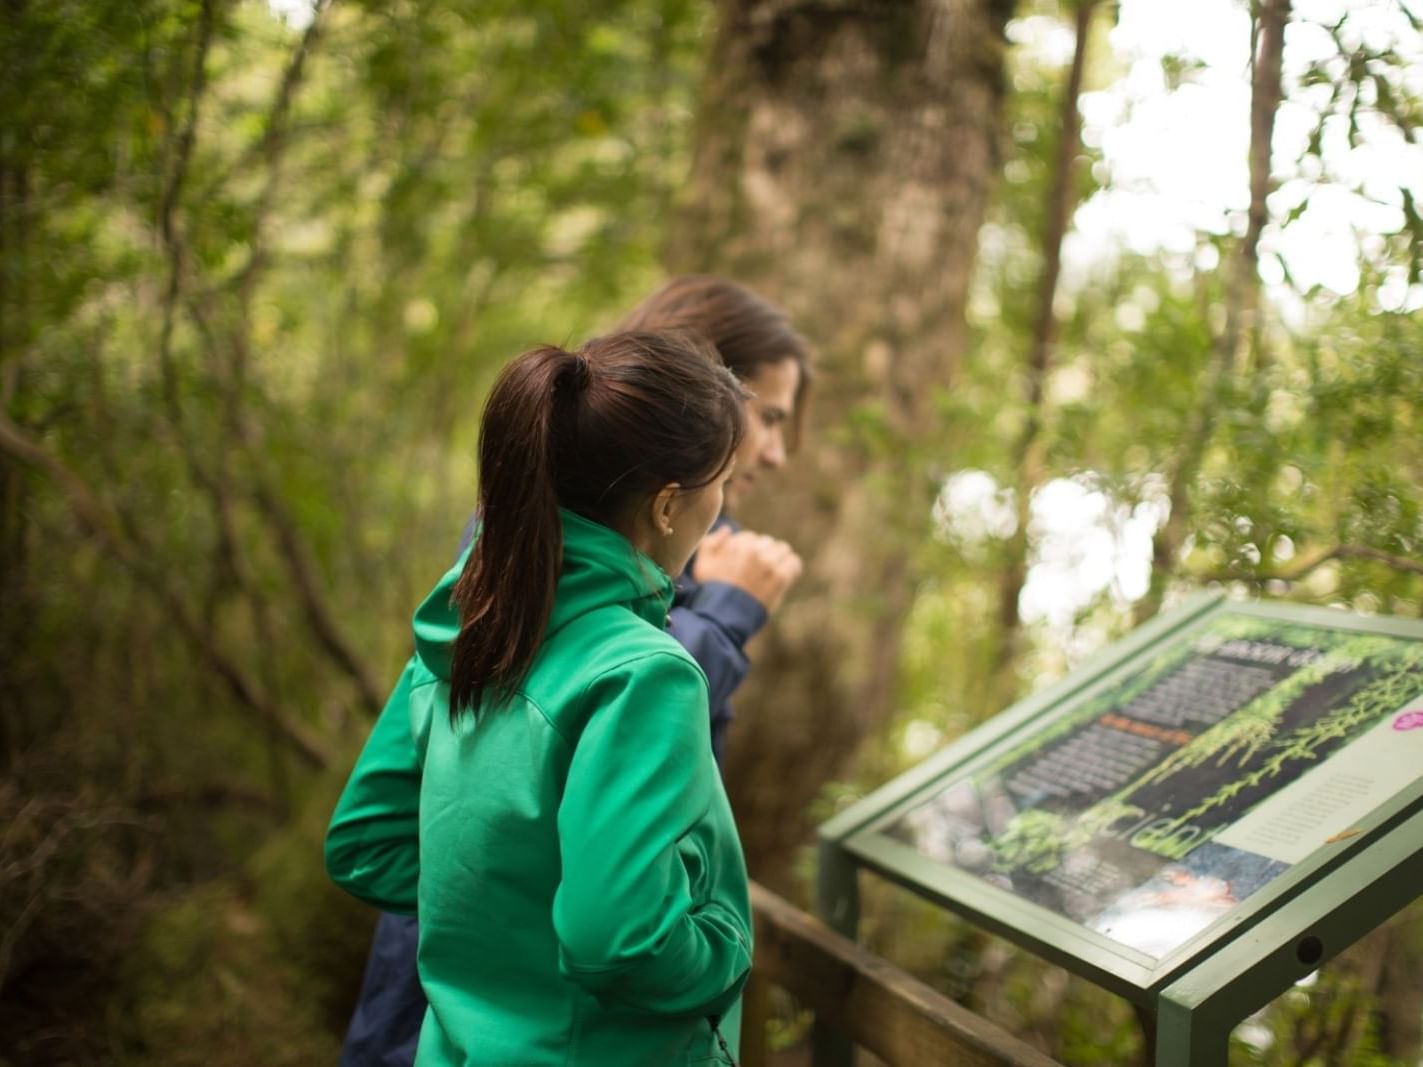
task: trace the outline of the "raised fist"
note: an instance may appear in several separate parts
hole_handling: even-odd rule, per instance
[[[697,582],[720,581],[737,586],[758,600],[770,614],[776,611],[789,588],[800,576],[803,566],[801,559],[787,543],[768,536],[745,530],[734,532],[728,527],[721,527],[708,535],[699,546],[692,572]]]

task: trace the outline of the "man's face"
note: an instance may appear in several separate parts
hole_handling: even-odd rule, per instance
[[[726,504],[733,507],[742,494],[753,485],[761,473],[783,467],[787,458],[786,433],[794,412],[797,389],[800,383],[800,367],[794,358],[788,357],[780,361],[761,365],[755,373],[741,380],[751,395],[746,402],[746,430],[736,455],[735,473],[726,488]]]

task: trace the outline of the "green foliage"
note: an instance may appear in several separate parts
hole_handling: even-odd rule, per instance
[[[117,917],[144,914],[148,923],[120,986],[144,992],[129,1008],[112,1007],[109,992],[46,1001],[0,1041],[1,1059],[59,1020],[81,1043],[133,1008],[134,1026],[123,1033],[138,1063],[167,1048],[205,1063],[221,1047],[231,1063],[332,1061],[369,928],[324,880],[318,829],[290,821],[311,800],[311,763],[350,748],[409,646],[408,613],[449,559],[476,496],[472,460],[481,401],[499,365],[537,341],[572,342],[610,324],[653,284],[671,194],[684,168],[705,11],[683,0],[520,5],[417,1],[319,5],[313,26],[283,24],[261,0],[18,4],[0,41],[0,414],[33,449],[22,467],[7,450],[0,467],[1,753],[6,789],[153,827],[154,842],[117,851],[69,833],[69,866],[46,868],[54,894],[0,886],[0,907],[13,919],[33,904],[0,990],[49,987],[73,958],[109,981],[137,935]],[[80,948],[54,954],[71,885],[89,885],[95,905]],[[105,886],[133,877],[134,899],[102,920]],[[73,782],[104,783],[105,805],[74,791]]]
[[[123,988],[123,1011],[116,1029],[123,1050],[117,1058],[120,1064],[162,1062],[172,1064],[304,1064],[335,1061],[339,1051],[339,1030],[321,1012],[321,975],[299,969],[273,942],[266,921],[229,885],[219,882],[194,890],[153,917],[137,952],[129,960]]]
[[[1233,234],[1199,233],[1190,252],[1123,253],[1063,282],[1042,405],[1038,484],[1066,478],[1091,487],[1125,510],[1172,506],[1183,525],[1180,555],[1154,561],[1153,570],[1176,593],[1203,586],[1370,611],[1423,615],[1423,578],[1417,567],[1423,535],[1423,470],[1418,421],[1423,408],[1423,319],[1383,296],[1387,277],[1417,278],[1416,200],[1405,193],[1402,230],[1366,244],[1355,294],[1267,291],[1219,388],[1211,389],[1213,369],[1221,365],[1228,311],[1242,299],[1235,273],[1244,218]],[[1016,448],[1030,413],[1024,384],[1043,264],[1044,205],[1053,163],[1069,12],[1067,5],[1029,4],[1018,15],[1040,27],[1014,39],[1051,38],[1054,48],[1013,52],[1002,174],[982,243],[969,321],[975,337],[961,377],[941,398],[943,469],[985,471],[999,488],[994,507],[1020,510]],[[1021,649],[1012,655],[1008,688],[993,685],[994,663],[1003,655],[1001,586],[1018,534],[999,527],[965,537],[946,521],[939,538],[916,557],[924,573],[906,630],[901,680],[902,715],[864,768],[878,782],[926,755],[925,737],[946,744],[1033,687],[1042,686],[1133,625],[1136,605],[1111,586],[1081,604],[1069,625],[1033,622]],[[1352,14],[1322,32],[1336,45],[1301,83],[1284,85],[1289,100],[1316,113],[1319,129],[1298,166],[1309,187],[1293,212],[1273,198],[1268,204],[1271,227],[1287,227],[1306,212],[1316,191],[1340,180],[1324,163],[1325,123],[1333,122],[1362,144],[1371,107],[1399,129],[1416,127],[1417,93],[1401,72],[1411,40],[1393,49]],[[1249,737],[1204,736],[1190,758],[1240,758],[1253,744]],[[1201,68],[1197,58],[1180,52],[1162,64],[1167,93],[1189,85]],[[1089,147],[1077,173],[1083,198],[1112,184],[1112,175]],[[1087,86],[1118,77],[1108,41],[1091,41]],[[1097,1055],[1088,1026],[1068,1062],[1125,1062],[1125,1056]],[[1268,1062],[1290,1063],[1297,1035],[1280,1033]],[[1002,998],[989,992],[981,1004],[1000,1020],[1014,1019]],[[1049,836],[1039,831],[1016,843],[1025,860]],[[1200,425],[1207,427],[1198,463],[1185,446]],[[1027,564],[1032,567],[1043,533],[1029,527]],[[1066,1015],[1062,1033],[1078,1024]]]
[[[532,343],[572,341],[609,325],[654,282],[688,159],[711,8],[684,0],[600,0],[587,4],[403,0],[319,5],[314,29],[282,23],[261,0],[21,0],[0,37],[0,415],[63,471],[6,450],[0,469],[0,823],[0,927],[15,932],[0,970],[0,996],[26,990],[21,1023],[0,1035],[0,1059],[32,1063],[43,1034],[68,1034],[54,1061],[92,1061],[112,1040],[130,1062],[306,1063],[332,1061],[370,919],[327,886],[316,857],[331,782],[310,765],[324,757],[338,778],[371,708],[408,648],[407,614],[448,559],[473,501],[477,410],[498,366]],[[1207,584],[1365,610],[1423,614],[1423,452],[1423,320],[1380,299],[1391,271],[1417,282],[1423,230],[1411,191],[1348,299],[1306,292],[1288,325],[1267,300],[1221,390],[1211,392],[1239,239],[1203,232],[1192,255],[1126,254],[1065,288],[1041,407],[1028,410],[1024,362],[1035,320],[1064,71],[1021,47],[1012,52],[1002,171],[969,311],[974,342],[959,381],[929,384],[943,427],[912,441],[872,402],[815,434],[940,470],[986,470],[1015,511],[1023,427],[1040,419],[1039,481],[1072,477],[1128,507],[1158,505],[1180,469],[1184,552],[1156,567],[1177,590]],[[1003,639],[1000,577],[1013,562],[1012,533],[911,546],[920,587],[905,630],[900,717],[854,781],[826,788],[827,805],[893,774],[930,744],[956,736],[1130,627],[1132,606],[1107,588],[1083,604],[1067,631],[1036,624],[1023,648]],[[885,950],[1070,1062],[1126,1062],[1138,1045],[1126,1008],[934,913],[890,911]],[[1357,139],[1369,113],[1411,131],[1420,107],[1399,55],[1345,23],[1328,28],[1336,49],[1287,92],[1317,105],[1316,157],[1332,121]],[[1239,1045],[1238,1055],[1277,1064],[1363,1006],[1327,974],[1320,984],[1271,1010],[1271,1046]],[[1118,78],[1104,12],[1092,29],[1088,87]],[[875,152],[880,132],[849,108],[838,134],[847,157]],[[1075,195],[1085,200],[1112,179],[1092,146],[1074,164]],[[1010,860],[1030,864],[1060,844],[1047,825],[1022,828]],[[1198,466],[1186,470],[1184,443],[1206,409],[1212,417]],[[1163,64],[1168,87],[1190,85],[1199,63],[1184,52]],[[1371,1030],[1353,1028],[1350,1062],[1372,1063]],[[359,666],[353,671],[314,621],[322,612]],[[1046,0],[1019,13],[1051,21],[1071,14]],[[873,234],[845,234],[845,248],[873,247]]]
[[[147,1063],[160,1054],[165,1063],[222,1064],[303,1064],[334,1061],[362,972],[374,913],[335,888],[312,857],[319,856],[327,818],[340,782],[330,777],[322,782],[300,818],[272,837],[242,870],[152,902],[140,940],[126,962],[113,1012],[126,1021],[116,1030],[124,1051],[120,1063]]]

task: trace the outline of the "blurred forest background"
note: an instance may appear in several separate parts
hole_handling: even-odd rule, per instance
[[[759,669],[740,701],[727,775],[755,877],[804,900],[811,826],[1195,588],[1423,616],[1423,18],[1402,0],[1212,0],[1182,5],[1136,0],[485,0],[6,0],[0,7],[0,1064],[310,1064],[334,1062],[374,917],[325,882],[318,844],[336,792],[408,648],[408,613],[449,560],[475,495],[473,454],[482,397],[503,360],[539,341],[573,341],[607,327],[669,273],[708,270],[739,278],[785,305],[820,352],[810,431],[791,468],[740,517],[796,545],[808,573],[753,654]],[[1139,1025],[1126,1005],[890,889],[868,887],[867,943],[1070,1064],[1132,1063],[1141,1050]],[[1240,1064],[1418,1064],[1423,1013],[1423,914],[1415,907],[1238,1030]],[[806,1020],[782,1004],[775,1040],[793,1044]]]

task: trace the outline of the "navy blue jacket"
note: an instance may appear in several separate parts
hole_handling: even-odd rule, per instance
[[[720,581],[698,582],[692,575],[695,556],[677,581],[677,590],[669,616],[668,631],[698,662],[708,678],[711,740],[718,766],[723,761],[726,732],[734,716],[730,698],[747,674],[750,664],[743,647],[766,623],[768,615],[761,603],[740,587]],[[722,515],[713,526],[713,530],[726,526],[739,530],[734,521]]]
[[[415,919],[384,913],[378,921],[357,1005],[343,1047],[340,1067],[410,1067],[414,1062],[419,1033],[427,1005],[417,974],[418,925]],[[701,666],[708,678],[711,742],[719,766],[723,758],[726,731],[733,717],[730,698],[750,668],[743,646],[765,623],[768,615],[759,601],[737,586],[721,582],[698,583],[691,575],[691,563],[681,577],[669,618],[669,633],[688,650]],[[462,555],[473,535],[475,523],[472,518],[464,531],[457,556]],[[712,528],[736,524],[722,516]]]

